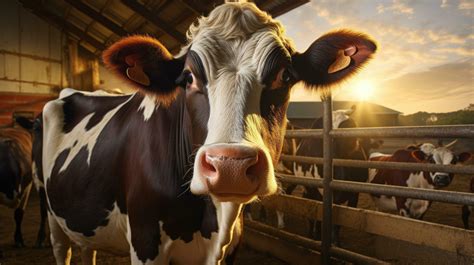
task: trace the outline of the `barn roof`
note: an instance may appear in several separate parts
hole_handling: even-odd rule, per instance
[[[78,41],[83,48],[96,56],[108,46],[122,37],[132,34],[148,34],[158,39],[173,53],[178,52],[180,47],[186,40],[185,33],[189,26],[198,16],[207,14],[215,6],[225,2],[221,0],[98,0],[18,0],[25,8],[52,24],[62,29]],[[254,2],[263,10],[268,12],[274,17],[281,15],[309,1],[310,0],[255,0]]]
[[[287,113],[288,119],[313,119],[317,118],[322,117],[323,109],[322,102],[310,101],[312,102],[290,102]],[[373,103],[368,102],[348,101],[333,101],[333,110],[344,109],[349,109],[355,105],[358,112],[367,112],[372,114],[381,115],[397,115],[402,113],[384,106]]]

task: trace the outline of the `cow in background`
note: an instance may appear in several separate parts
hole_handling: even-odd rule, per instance
[[[365,35],[348,31],[337,31],[326,35],[315,41],[305,53],[298,53],[284,33],[283,27],[251,2],[223,4],[191,26],[188,32],[188,42],[176,59],[154,38],[143,36],[130,36],[114,44],[103,53],[104,62],[114,73],[140,92],[131,95],[117,96],[99,96],[68,89],[61,92],[59,99],[47,103],[43,112],[43,181],[49,204],[48,218],[54,254],[58,264],[69,263],[71,242],[80,245],[83,263],[94,263],[96,248],[130,256],[132,264],[230,264],[239,242],[242,231],[241,207],[259,197],[273,194],[277,188],[274,172],[282,147],[290,89],[296,82],[302,82],[311,88],[326,88],[345,79],[357,70],[376,51],[376,44]],[[194,154],[194,165],[190,167],[188,158]]]
[[[427,143],[398,150],[391,155],[376,153],[371,154],[370,161],[398,162],[419,163],[428,163],[442,165],[453,165],[465,162],[471,158],[471,154],[466,152],[455,154],[450,148],[454,145],[454,141],[446,146],[436,146],[430,143]],[[369,183],[380,184],[429,189],[442,188],[448,186],[451,182],[454,175],[450,173],[421,171],[407,171],[392,169],[369,169]],[[422,219],[431,204],[431,201],[392,196],[378,195],[371,195],[377,209],[383,211],[396,211],[399,215],[412,218]]]
[[[32,185],[36,171],[36,166],[32,162],[32,153],[36,148],[34,142],[32,145],[32,136],[34,139],[34,128],[36,125],[29,119],[22,117],[17,117],[15,120],[17,127],[0,129],[0,204],[14,209],[14,218],[16,226],[15,230],[14,239],[16,247],[25,247],[21,228],[23,217],[28,201]],[[44,193],[39,190],[40,196],[41,219],[35,246],[42,247],[46,238],[45,228],[46,204]],[[38,184],[35,180],[34,184]]]
[[[339,138],[334,141],[334,158],[358,160],[368,160],[367,155],[371,148],[378,148],[384,142],[370,139],[346,138]],[[334,179],[351,181],[364,182],[368,179],[368,171],[363,168],[341,167],[338,166],[334,168]],[[318,157],[322,157],[323,153],[323,146],[322,139],[309,138],[301,140],[295,155],[301,156]],[[351,109],[333,111],[332,117],[333,121],[333,128],[356,128],[357,124],[350,116],[356,109],[354,105]],[[293,171],[296,176],[321,179],[322,165],[315,165],[293,162]],[[342,191],[333,191],[333,200],[335,204],[346,204],[351,207],[357,207],[359,194],[357,193]],[[323,189],[305,189],[303,196],[305,198],[322,201]],[[320,222],[316,222],[309,220],[310,229],[308,236],[316,239],[320,239]],[[323,125],[323,121],[320,117],[312,124],[312,129],[322,129]],[[334,232],[334,242],[339,245],[339,227],[335,225]],[[286,190],[286,194],[291,194],[297,185],[290,185]]]
[[[473,210],[473,206],[469,205],[463,205],[462,210],[462,219],[465,229],[470,229],[469,222],[469,217],[471,213]],[[470,192],[473,193],[474,193],[474,177],[471,177],[470,186]]]
[[[8,207],[14,209],[14,218],[16,227],[14,235],[15,247],[24,247],[24,242],[21,227],[24,213],[28,200],[32,184],[31,169],[31,161],[32,139],[31,135],[29,131],[31,124],[26,118],[18,117],[16,123],[26,127],[26,128],[21,127],[7,128],[0,129],[0,204]],[[2,255],[0,250],[0,256]]]

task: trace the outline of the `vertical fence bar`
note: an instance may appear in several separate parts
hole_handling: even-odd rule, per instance
[[[322,245],[321,254],[322,264],[326,265],[330,263],[331,256],[330,251],[332,240],[332,207],[333,199],[332,190],[330,186],[333,176],[333,140],[330,134],[333,125],[332,122],[332,99],[330,93],[329,95],[322,97],[323,105],[323,191],[324,189],[323,198],[323,207],[322,230]]]

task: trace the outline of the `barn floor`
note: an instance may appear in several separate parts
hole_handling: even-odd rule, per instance
[[[389,257],[403,251],[410,254],[425,255],[432,257],[430,261],[415,260],[411,257],[395,258],[388,258],[387,261],[397,264],[474,264],[474,252],[473,257],[461,258],[454,253],[449,253],[413,245],[394,247],[394,243],[386,238],[377,237],[367,233],[357,231],[342,227],[341,232],[341,239],[342,247],[359,253],[374,257]],[[4,258],[0,260],[0,265],[39,264],[53,264],[54,260],[51,248],[37,249],[32,247],[36,239],[36,235],[39,222],[39,202],[36,192],[32,192],[32,196],[26,213],[23,226],[25,243],[28,247],[21,249],[13,248],[13,233],[14,229],[13,212],[5,207],[0,206],[0,246],[4,252]],[[462,228],[461,213],[461,206],[435,202],[427,212],[423,220],[427,221]],[[242,248],[238,255],[236,264],[240,265],[255,264],[268,265],[272,264],[281,265],[287,264],[263,253],[259,253],[247,248]],[[307,224],[305,220],[298,217],[287,215],[285,219],[287,226],[286,230],[294,233],[303,234],[307,231]],[[456,175],[453,181],[446,190],[460,191],[467,192],[471,176],[465,175]],[[102,252],[97,253],[97,264],[129,264],[129,258],[118,257]],[[374,205],[367,194],[360,194],[359,207],[366,209],[374,209]],[[408,141],[393,141],[386,141],[384,152],[391,152],[393,147],[405,146]],[[474,150],[474,142],[463,140],[457,146],[462,147],[457,152]],[[80,264],[79,249],[73,249],[73,264]],[[273,213],[269,213],[269,223],[275,226],[276,218]],[[258,206],[254,205],[252,210],[254,217],[258,214]],[[474,213],[470,219],[470,225],[474,228]],[[474,158],[468,164],[474,164]],[[433,263],[433,259],[438,261]]]
[[[23,232],[25,243],[27,247],[22,249],[14,248],[13,243],[14,222],[12,217],[13,211],[2,206],[0,208],[0,246],[4,253],[4,258],[0,260],[0,265],[50,264],[54,264],[54,259],[51,247],[39,249],[33,247],[36,239],[36,235],[39,223],[39,200],[36,192],[32,191],[30,201],[24,217]],[[262,253],[257,252],[247,248],[242,248],[237,257],[236,264],[239,265],[257,264],[266,265],[285,265],[286,263]],[[97,254],[97,264],[108,264],[113,265],[130,264],[130,259],[127,257],[119,257],[100,251]],[[81,264],[80,259],[80,253],[79,249],[73,247],[73,256],[71,264]]]

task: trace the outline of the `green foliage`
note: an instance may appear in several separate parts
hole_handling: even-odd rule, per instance
[[[452,112],[444,113],[437,113],[419,112],[409,115],[400,115],[399,120],[401,126],[406,126],[429,125],[444,125],[467,124],[474,124],[474,111],[464,110],[460,110]]]

